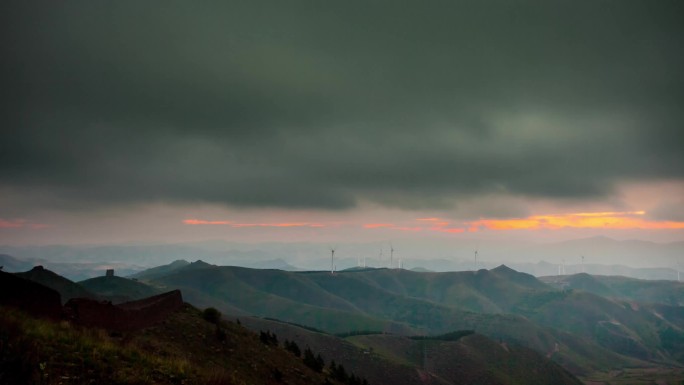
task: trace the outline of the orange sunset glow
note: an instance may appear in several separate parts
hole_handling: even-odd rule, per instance
[[[453,222],[449,220],[435,217],[414,219],[421,225],[417,226],[400,225],[393,223],[369,223],[362,226],[367,229],[386,229],[397,230],[430,231],[448,233],[476,232],[482,229],[493,230],[556,230],[566,228],[589,229],[608,229],[617,230],[640,229],[656,230],[677,229],[684,229],[684,222],[670,221],[655,221],[644,218],[646,211],[631,211],[627,212],[585,212],[562,214],[534,215],[524,218],[500,219],[482,219],[470,222]]]
[[[613,229],[684,229],[684,222],[666,221],[652,221],[641,217],[646,214],[643,210],[634,212],[606,212],[584,213],[575,213],[556,215],[536,215],[525,218],[505,219],[482,219],[468,224],[472,227],[479,228],[483,227],[491,230],[546,229],[576,228]]]

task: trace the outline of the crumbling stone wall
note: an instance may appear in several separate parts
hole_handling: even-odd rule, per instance
[[[75,323],[85,326],[102,328],[119,331],[127,331],[140,329],[151,326],[164,320],[173,312],[181,308],[183,304],[182,294],[178,289],[166,293],[136,301],[115,305],[110,302],[105,302],[82,298],[69,300],[65,306],[67,314]]]

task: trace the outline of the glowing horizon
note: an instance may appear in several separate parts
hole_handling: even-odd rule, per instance
[[[483,219],[469,223],[472,228],[486,228],[492,230],[517,230],[524,229],[528,230],[545,229],[555,230],[565,228],[604,229],[684,229],[684,222],[666,221],[656,221],[640,218],[647,213],[643,211],[631,211],[629,212],[588,212],[563,214],[535,215],[524,218],[504,219]]]
[[[422,225],[414,227],[418,231],[424,230],[448,233],[476,232],[483,229],[500,231],[511,230],[556,230],[568,228],[583,229],[601,229],[620,230],[643,229],[651,230],[668,229],[684,229],[684,222],[670,221],[657,221],[641,218],[647,214],[645,210],[618,212],[612,211],[590,212],[583,212],[560,214],[532,215],[524,218],[494,219],[483,218],[475,221],[454,221],[436,217],[417,218],[414,220]],[[369,223],[362,226],[367,229],[404,229],[408,227],[392,223]]]

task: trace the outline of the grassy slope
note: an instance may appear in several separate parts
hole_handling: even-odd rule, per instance
[[[609,298],[615,298],[646,303],[655,303],[676,306],[684,306],[684,282],[660,280],[646,280],[617,276],[604,276],[581,273],[573,275],[540,277],[539,279],[556,287],[564,286],[565,288],[581,290]]]
[[[115,303],[120,303],[144,298],[161,293],[161,291],[144,283],[140,282],[134,280],[116,276],[108,277],[102,276],[78,282],[85,289]]]
[[[448,385],[449,383],[420,370],[409,363],[403,362],[397,362],[390,356],[376,352],[372,353],[362,347],[335,336],[304,329],[297,326],[276,321],[250,317],[240,318],[242,324],[253,330],[268,330],[278,335],[279,339],[283,341],[287,339],[295,342],[302,348],[309,346],[313,350],[321,353],[326,360],[334,359],[336,363],[344,365],[346,369],[368,379],[369,383],[376,384],[410,385],[420,383],[431,384]]]
[[[401,327],[388,328],[388,320],[413,326],[414,330],[404,330],[403,334],[416,334],[420,331],[431,334],[438,334],[461,329],[474,329],[495,339],[502,339],[529,347],[545,354],[560,344],[562,348],[556,358],[575,368],[581,368],[585,371],[594,370],[597,365],[622,365],[629,361],[601,348],[587,338],[581,338],[571,344],[563,344],[564,333],[540,327],[521,316],[501,314],[479,314],[461,311],[448,305],[451,293],[459,293],[464,284],[470,292],[476,292],[499,310],[504,306],[508,308],[538,306],[551,300],[554,296],[562,294],[537,281],[534,277],[504,268],[487,271],[456,273],[418,273],[401,270],[380,269],[376,270],[339,273],[334,276],[323,272],[292,273],[273,270],[268,271],[229,267],[214,267],[172,274],[156,282],[186,291],[193,290],[227,303],[248,313],[306,325],[334,333],[362,330],[381,330],[402,333]],[[579,350],[586,352],[598,352],[587,359],[575,351]],[[539,299],[539,294],[552,293],[552,297]],[[351,311],[338,310],[337,306],[341,306]],[[286,287],[291,281],[293,288]]]
[[[575,377],[561,367],[532,350],[520,347],[497,343],[481,335],[475,334],[461,338],[457,341],[413,340],[406,337],[383,335],[370,335],[349,337],[348,340],[384,355],[391,357],[397,362],[411,364],[433,373],[440,378],[453,383],[504,384],[581,384]]]
[[[150,280],[170,273],[175,270],[188,266],[190,263],[184,260],[178,260],[166,265],[150,268],[140,272],[134,274],[129,277],[134,278],[140,280]]]
[[[275,384],[278,371],[282,376],[282,381],[291,384],[323,384],[324,375],[311,370],[299,359],[281,348],[262,344],[255,334],[238,325],[224,323],[225,339],[218,338],[215,326],[203,320],[198,310],[186,304],[182,310],[174,314],[165,322],[139,332],[116,336],[99,329],[87,329],[75,327],[66,322],[53,322],[32,318],[18,311],[2,308],[0,314],[0,383],[77,384]]]
[[[312,326],[334,332],[343,332],[351,330],[388,330],[398,332],[408,332],[412,329],[405,325],[365,314],[346,304],[344,300],[317,288],[295,274],[281,271],[255,270],[230,267],[215,267],[199,270],[185,271],[172,274],[154,281],[156,285],[204,294],[202,299],[209,302],[212,297],[220,303],[211,306],[222,308],[220,301],[226,303],[242,312],[265,317],[276,317],[283,320]],[[279,285],[286,286],[288,282],[292,282],[293,289],[282,288],[285,292],[281,294]],[[240,276],[245,272],[249,273],[248,277]],[[276,283],[271,283],[272,278]]]
[[[241,319],[243,324],[255,330],[269,330],[275,333],[282,339],[293,340],[301,346],[311,346],[314,350],[319,351],[326,357],[333,357],[339,363],[368,379],[372,383],[410,384],[421,383],[468,384],[472,383],[487,384],[579,384],[579,381],[563,369],[534,351],[520,347],[512,347],[505,350],[497,343],[481,335],[474,338],[465,338],[458,342],[432,341],[417,341],[403,336],[384,334],[377,334],[353,336],[342,339],[329,335],[303,329],[295,326],[274,321],[249,317]],[[424,366],[422,346],[429,345],[429,364]]]

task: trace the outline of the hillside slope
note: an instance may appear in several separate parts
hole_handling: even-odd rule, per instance
[[[333,336],[276,321],[248,317],[241,318],[241,322],[254,330],[270,330],[282,338],[310,347],[326,356],[334,357],[336,363],[348,368],[353,368],[354,372],[368,379],[370,383],[406,385],[411,384],[510,384],[582,384],[574,376],[555,363],[531,349],[497,343],[481,335],[474,335],[455,341],[416,340],[404,336],[385,334],[376,334],[352,336],[343,339]],[[423,352],[427,345],[427,357]]]
[[[84,288],[84,287],[74,282],[40,266],[37,266],[29,271],[21,273],[15,273],[16,275],[48,287],[60,293],[62,304],[66,303],[69,299],[76,298],[96,298],[97,296]]]
[[[540,280],[556,287],[581,290],[606,297],[648,303],[656,303],[674,306],[684,306],[684,282],[661,280],[648,280],[616,276],[591,275],[583,273],[573,275],[540,277]]]
[[[81,384],[275,384],[283,383],[305,385],[326,383],[326,374],[317,372],[306,366],[302,360],[281,348],[266,345],[260,342],[258,336],[238,325],[224,322],[220,329],[203,319],[200,311],[188,304],[159,325],[122,336],[105,332],[101,329],[76,328],[67,323],[38,320],[16,310],[0,308],[0,329],[3,345],[0,355],[0,383]]]
[[[120,303],[152,296],[160,293],[160,290],[141,282],[117,276],[102,276],[78,282],[85,289],[97,295],[114,303]]]
[[[341,333],[365,330],[407,335],[448,333],[457,330],[472,329],[491,338],[531,348],[544,355],[552,353],[552,358],[577,374],[620,367],[646,365],[640,359],[653,357],[620,346],[587,332],[575,335],[570,333],[579,331],[570,327],[572,319],[581,319],[582,312],[571,317],[559,329],[545,318],[546,310],[555,307],[557,314],[564,314],[562,310],[567,294],[540,282],[530,275],[519,273],[503,266],[491,271],[452,273],[419,273],[396,269],[378,269],[343,272],[332,275],[326,272],[290,272],[214,266],[208,268],[175,272],[154,281],[154,285],[200,294],[205,306],[228,306],[241,312],[309,326],[331,333]],[[653,328],[643,328],[651,334],[643,337],[651,342],[641,344],[651,349],[659,344],[652,333]],[[474,307],[490,309],[479,313],[463,310]],[[599,298],[589,301],[594,308],[603,304]],[[597,313],[599,322],[609,315]],[[623,354],[633,354],[631,358]]]

